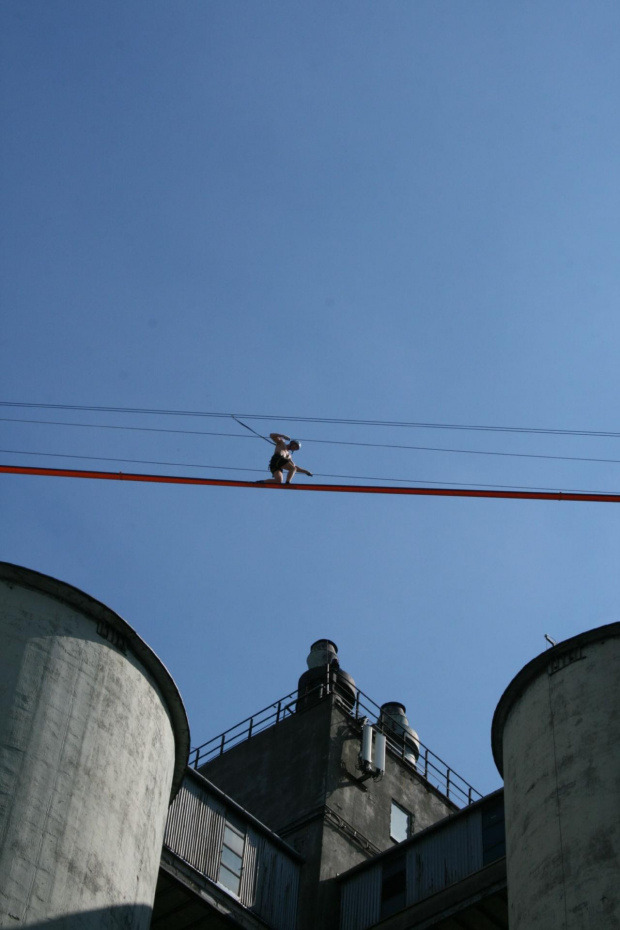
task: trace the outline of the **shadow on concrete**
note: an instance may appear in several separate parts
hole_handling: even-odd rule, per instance
[[[30,930],[75,930],[149,930],[153,908],[145,905],[118,905],[106,908],[84,911],[59,917],[42,920],[38,918],[32,919],[27,917],[22,919],[12,914],[0,913],[0,926],[5,927],[26,928]]]

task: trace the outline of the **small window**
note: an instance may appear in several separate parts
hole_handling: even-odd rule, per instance
[[[234,822],[227,816],[224,833],[220,864],[219,881],[234,894],[238,896],[240,891],[244,846],[245,848],[245,829],[243,824]]]
[[[413,815],[393,800],[391,806],[390,837],[397,842],[401,842],[409,838],[413,833]]]

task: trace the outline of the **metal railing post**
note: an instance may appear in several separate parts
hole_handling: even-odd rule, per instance
[[[300,696],[298,689],[203,744],[193,748],[189,756],[190,764],[197,770],[204,760],[205,764],[217,754],[221,755],[229,748],[278,723],[296,710]],[[419,776],[437,788],[458,805],[472,804],[482,795],[464,779],[455,772],[424,744],[419,743],[420,754],[414,764]],[[363,716],[376,722],[372,724],[377,731],[386,734],[385,723],[381,718],[381,708],[362,691],[356,689],[353,703],[340,702],[358,720]],[[325,672],[303,697],[312,703],[338,691],[336,669],[327,665]],[[405,742],[392,735],[388,740],[388,747],[392,753],[407,761],[407,747]]]

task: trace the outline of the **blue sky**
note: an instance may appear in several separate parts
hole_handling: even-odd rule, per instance
[[[331,445],[332,440],[620,460],[619,439],[290,422],[288,416],[614,432],[618,392],[620,5],[602,0],[334,2],[70,0],[5,0],[0,7],[2,78],[0,293],[3,313],[0,401],[265,415],[249,422],[261,432],[281,430],[304,440],[297,460],[315,474],[430,482],[620,491],[617,464]],[[306,494],[2,476],[0,557],[61,578],[102,600],[132,624],[168,665],[187,704],[194,743],[201,742],[294,688],[312,640],[326,636],[338,642],[343,666],[375,701],[401,700],[421,738],[483,792],[499,786],[488,739],[492,714],[501,693],[521,666],[545,647],[544,632],[559,639],[618,618],[620,535],[615,505]],[[2,407],[2,463],[259,478],[270,449],[229,419]],[[101,429],[102,425],[229,433],[225,436]],[[17,423],[19,419],[95,424],[89,427]],[[179,465],[119,465],[120,458]]]

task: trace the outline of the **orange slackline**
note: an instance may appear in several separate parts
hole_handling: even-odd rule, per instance
[[[404,495],[506,499],[606,502],[620,503],[620,494],[573,492],[548,492],[470,489],[404,487],[368,486],[363,485],[311,484],[282,485],[269,482],[253,482],[236,480],[136,474],[132,473],[110,472],[0,465],[0,473],[78,478],[208,486],[241,487],[247,488],[294,491],[310,491]]]

